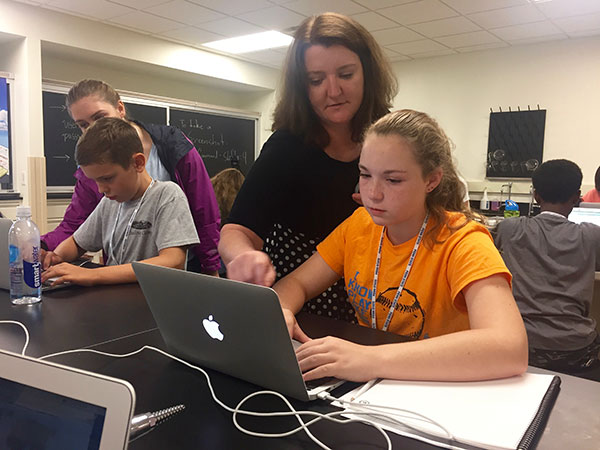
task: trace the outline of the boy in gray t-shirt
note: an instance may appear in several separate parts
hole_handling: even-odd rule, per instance
[[[78,142],[75,156],[85,175],[96,182],[99,191],[105,195],[89,217],[72,236],[64,241],[52,252],[43,253],[42,259],[45,270],[42,275],[43,281],[58,276],[54,284],[68,282],[85,285],[126,283],[137,281],[130,262],[139,261],[169,267],[184,268],[187,247],[199,243],[195,225],[184,193],[175,183],[156,181],[152,179],[145,169],[146,160],[140,139],[132,126],[123,120],[114,118],[101,118],[88,128]],[[86,252],[103,250],[107,256],[106,268],[88,269],[64,263],[76,259]]]
[[[596,330],[596,322],[589,315],[592,301],[595,271],[600,268],[600,227],[590,223],[577,224],[569,221],[567,217],[579,200],[582,175],[580,168],[573,162],[561,159],[544,162],[534,173],[532,178],[536,201],[540,204],[541,213],[533,218],[522,217],[506,219],[499,224],[495,233],[495,242],[513,276],[513,293],[525,323],[529,342],[529,364],[535,366],[592,379],[600,380],[600,338]]]

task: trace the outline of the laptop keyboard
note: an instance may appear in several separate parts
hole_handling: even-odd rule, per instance
[[[311,390],[325,385],[331,384],[335,382],[338,382],[339,380],[333,377],[326,377],[322,378],[308,381],[305,381],[305,383],[307,390]]]
[[[305,381],[305,384],[308,391],[318,388],[331,386],[338,384],[342,381],[334,377],[323,377],[315,380]],[[295,351],[301,344],[299,341],[292,339],[292,343]]]

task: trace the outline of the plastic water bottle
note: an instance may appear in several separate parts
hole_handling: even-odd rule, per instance
[[[515,201],[508,199],[505,203],[504,217],[507,218],[512,217],[516,217],[520,216],[520,211],[518,205]]]
[[[8,235],[9,247],[10,292],[11,302],[16,305],[38,303],[41,299],[41,274],[40,251],[40,234],[36,225],[31,219],[31,208],[27,206],[19,206],[17,210],[17,219],[11,227]]]

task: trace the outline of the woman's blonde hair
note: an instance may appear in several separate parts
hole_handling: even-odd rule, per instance
[[[113,107],[118,108],[120,99],[120,96],[116,90],[103,81],[90,79],[85,79],[78,82],[69,89],[66,98],[66,106],[69,112],[72,104],[83,98],[91,96],[97,96],[102,100],[112,105]]]
[[[313,109],[308,96],[308,79],[305,64],[305,53],[308,48],[314,45],[329,47],[339,44],[357,54],[361,62],[364,80],[364,90],[362,102],[351,123],[352,139],[356,142],[360,142],[364,131],[373,121],[388,113],[397,91],[397,81],[382,50],[373,37],[362,25],[350,18],[336,13],[323,13],[304,20],[295,32],[294,40],[288,51],[283,71],[282,87],[280,97],[274,113],[273,131],[283,129],[288,130],[296,135],[304,138],[306,142],[324,148],[329,144],[330,138]]]
[[[244,176],[241,171],[235,168],[229,168],[223,170],[210,179],[211,180],[215,194],[219,207],[221,218],[221,225],[225,224],[229,215],[235,199],[244,181]]]
[[[440,229],[444,225],[452,232],[464,226],[468,221],[473,219],[473,213],[464,205],[465,188],[458,176],[452,157],[452,146],[450,140],[436,121],[425,113],[407,109],[391,112],[377,121],[367,130],[366,135],[374,134],[382,136],[396,135],[409,142],[413,147],[415,159],[422,169],[422,174],[425,178],[437,169],[441,169],[443,174],[439,185],[426,195],[426,205],[429,212],[432,225],[428,230],[425,236],[428,243],[431,247],[437,243],[444,242],[437,239]],[[465,216],[465,220],[451,226],[446,211],[459,212]]]

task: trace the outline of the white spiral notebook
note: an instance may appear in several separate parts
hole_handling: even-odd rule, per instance
[[[407,413],[396,417],[402,424],[394,423],[383,418],[371,420],[386,430],[448,448],[530,449],[541,432],[559,390],[560,378],[552,375],[526,373],[520,376],[496,380],[473,382],[421,382],[382,380],[354,400],[366,406],[380,405],[412,411],[431,419],[441,426],[435,425],[418,416]],[[352,400],[358,389],[343,395],[342,400]],[[349,409],[347,417],[353,417]],[[378,410],[387,413],[391,411]]]

